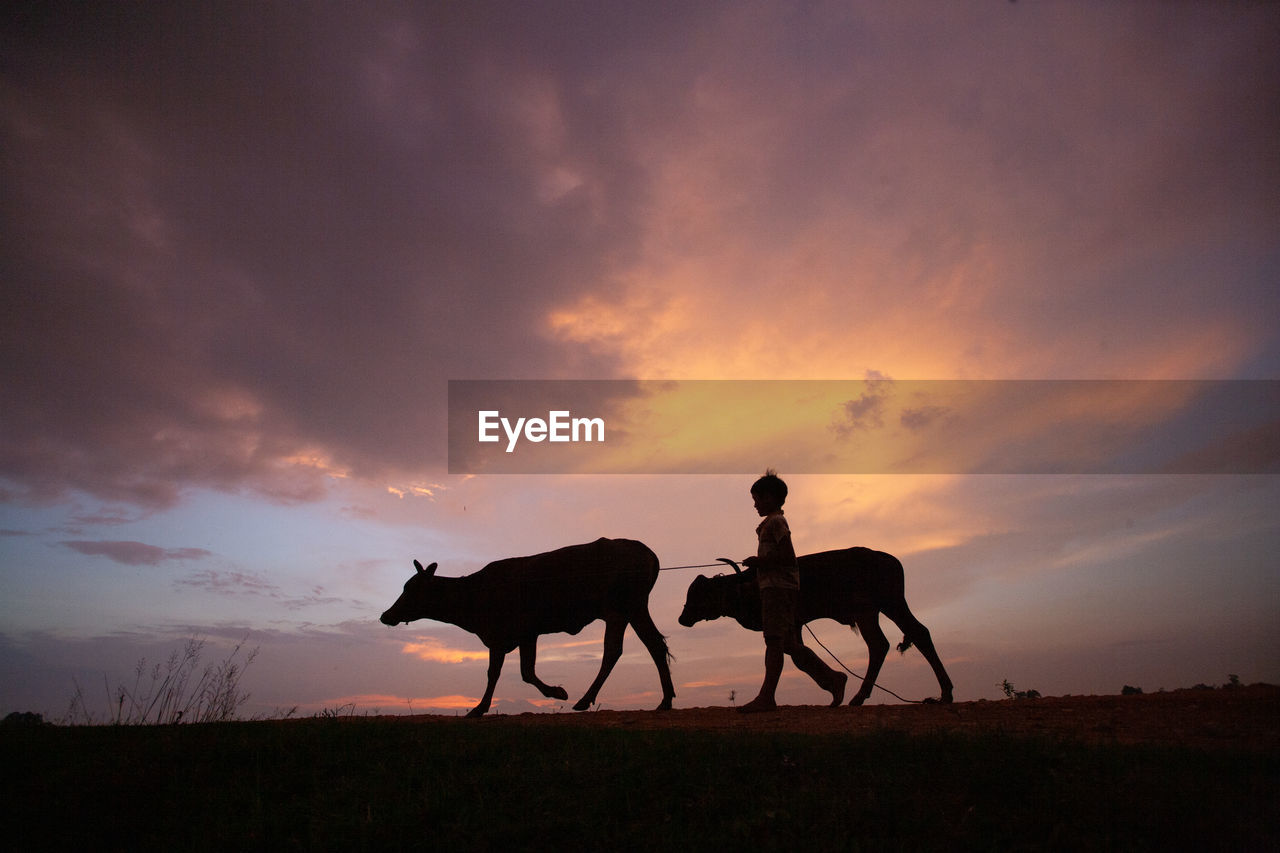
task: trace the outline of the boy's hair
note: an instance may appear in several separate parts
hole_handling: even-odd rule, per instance
[[[752,486],[750,490],[752,494],[759,493],[775,497],[780,505],[784,503],[788,493],[788,488],[786,484],[777,474],[775,470],[770,468]]]

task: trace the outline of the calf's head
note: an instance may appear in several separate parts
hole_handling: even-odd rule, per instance
[[[686,601],[678,621],[683,627],[691,627],[699,621],[714,619],[726,614],[721,612],[718,606],[719,596],[715,593],[713,579],[700,575],[691,583],[687,592]]]
[[[414,575],[405,583],[402,593],[392,606],[381,615],[380,620],[385,625],[392,626],[402,623],[406,623],[425,616],[425,607],[430,598],[430,588],[438,564],[434,562],[425,568],[415,559],[414,564],[416,570]]]

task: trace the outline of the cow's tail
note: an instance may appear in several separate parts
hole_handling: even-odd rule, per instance
[[[660,560],[653,551],[642,543],[637,543],[646,553],[646,561],[649,570],[650,580],[648,588],[650,592],[656,583],[660,570]],[[668,667],[676,661],[667,642],[667,636],[658,631],[655,624],[654,629],[658,636]],[[652,624],[652,616],[648,613],[646,600],[646,615]]]

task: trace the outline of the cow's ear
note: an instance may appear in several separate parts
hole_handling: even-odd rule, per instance
[[[420,562],[416,558],[413,562],[417,573],[429,575],[429,576],[434,574],[437,568],[437,563],[433,562],[428,567],[424,569]]]

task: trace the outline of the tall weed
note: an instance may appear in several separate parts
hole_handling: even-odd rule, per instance
[[[173,652],[164,664],[156,663],[149,670],[144,657],[135,665],[133,685],[120,684],[113,691],[104,675],[107,704],[106,716],[100,718],[89,706],[82,688],[77,681],[65,723],[73,725],[90,725],[102,723],[117,725],[172,724],[186,722],[224,722],[237,719],[237,712],[251,696],[240,689],[241,678],[258,653],[257,647],[241,656],[245,640],[238,643],[221,662],[206,666],[196,674],[207,641],[193,637],[186,640],[181,650]]]

